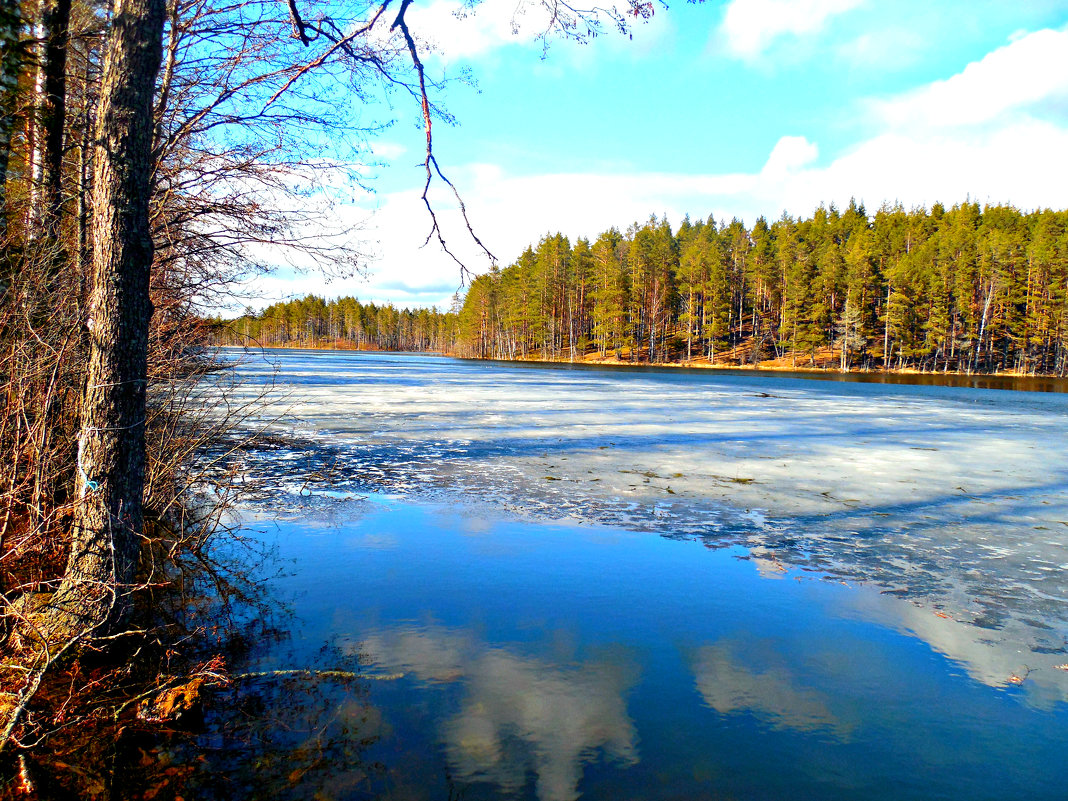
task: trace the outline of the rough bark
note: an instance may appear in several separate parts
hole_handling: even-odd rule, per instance
[[[41,129],[39,109],[39,99],[43,94],[44,73],[40,66],[45,60],[43,43],[45,39],[44,27],[39,15],[33,26],[34,57],[38,67],[35,72],[33,95],[33,112],[27,115],[25,130],[29,177],[30,181],[29,192],[29,202],[27,206],[26,228],[31,231],[39,227],[41,216],[42,187],[43,133]]]
[[[66,574],[56,601],[76,600],[93,626],[122,619],[137,567],[142,523],[142,501],[145,467],[145,408],[148,332],[152,309],[148,286],[154,251],[148,215],[152,181],[153,95],[162,55],[164,0],[116,0],[106,49],[94,151],[92,242],[93,281],[88,322],[90,349],[78,455],[80,497]]]

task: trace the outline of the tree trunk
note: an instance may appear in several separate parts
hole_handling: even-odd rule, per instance
[[[972,371],[978,370],[980,356],[988,318],[991,303],[995,289],[995,284],[991,280],[984,305],[973,362]]]
[[[78,250],[77,269],[79,284],[78,299],[80,311],[87,300],[87,285],[91,262],[89,245],[90,233],[89,227],[90,215],[89,204],[90,188],[90,173],[91,121],[89,103],[83,96],[81,114],[81,132],[78,153],[78,180],[76,220],[77,228],[77,246]],[[82,77],[85,85],[89,83],[89,67],[87,59]],[[78,317],[84,326],[88,314],[82,311]]]
[[[80,499],[65,578],[57,596],[79,602],[91,625],[121,621],[126,608],[139,557],[145,463],[145,411],[148,331],[152,310],[148,289],[153,250],[149,220],[149,201],[152,187],[153,95],[161,60],[165,0],[115,0],[112,25],[106,46],[94,159],[92,239],[93,282],[88,321],[90,348],[78,457]]]
[[[888,280],[887,291],[886,306],[884,312],[885,316],[884,335],[883,362],[883,369],[889,371],[890,367],[889,338],[890,316],[890,307],[892,284]]]
[[[27,671],[23,689],[0,708],[0,751],[7,745],[23,711],[50,665],[84,636],[115,628],[126,618],[139,559],[145,465],[145,411],[148,329],[152,308],[148,294],[153,251],[148,214],[152,182],[152,96],[160,64],[164,0],[114,0],[112,22],[107,39],[95,145],[92,230],[94,279],[88,324],[90,347],[86,389],[83,398],[78,460],[80,501],[77,506],[65,575],[50,602],[20,616],[18,637],[25,643],[17,665]]]
[[[6,246],[7,228],[6,188],[12,141],[15,132],[18,83],[23,61],[23,53],[20,44],[21,18],[18,0],[1,0],[0,5],[0,245]],[[6,268],[0,280],[6,280],[8,276]]]
[[[58,238],[62,193],[61,183],[66,111],[66,71],[71,0],[43,0],[41,11],[45,39],[41,69],[43,75],[40,115],[42,137],[41,176],[42,215],[46,234],[51,238]]]
[[[39,227],[41,208],[42,162],[43,134],[40,117],[40,99],[43,95],[44,70],[40,67],[45,61],[44,47],[45,33],[41,16],[43,12],[43,7],[33,28],[34,38],[38,43],[35,50],[38,67],[35,73],[33,94],[32,111],[28,116],[26,124],[26,133],[28,168],[30,181],[26,223],[28,230],[33,231]]]

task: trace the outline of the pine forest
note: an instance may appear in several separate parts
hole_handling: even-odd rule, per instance
[[[885,205],[872,215],[855,202],[843,211],[822,205],[810,218],[757,219],[750,229],[741,222],[683,221],[675,231],[664,218],[571,241],[560,233],[545,236],[509,266],[478,276],[451,313],[362,304],[351,298],[327,301],[313,296],[276,305],[217,327],[219,342],[444,351],[475,358],[706,364],[745,366],[1065,375],[1068,366],[1068,212],[1047,210],[1025,213],[1006,205],[984,206],[969,201],[948,209],[937,203],[929,210]]]
[[[750,230],[737,219],[729,223],[684,221],[675,232],[663,218],[571,243],[561,234],[546,236],[509,267],[480,277],[470,287],[460,316],[461,346],[469,356],[504,358],[580,359],[588,353],[634,362],[709,361],[719,364],[755,365],[771,361],[781,366],[973,372],[1007,371],[1064,375],[1068,362],[1068,241],[1066,212],[1043,211],[1027,214],[1009,206],[961,205],[908,211],[899,206],[884,206],[871,216],[853,202],[844,212],[822,206],[808,219],[757,220]]]
[[[398,309],[391,304],[361,303],[351,296],[328,300],[312,294],[304,298],[275,303],[258,313],[250,310],[236,320],[225,320],[219,317],[211,321],[216,344],[272,347],[331,347],[340,348],[407,351],[453,351],[456,346],[456,313],[445,314],[433,309]]]

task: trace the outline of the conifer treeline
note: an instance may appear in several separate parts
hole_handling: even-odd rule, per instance
[[[456,346],[457,316],[453,313],[443,313],[435,309],[398,309],[391,304],[379,306],[373,303],[362,304],[352,296],[329,300],[313,295],[274,304],[259,313],[250,313],[231,321],[216,320],[214,327],[216,344],[303,347],[335,346],[406,351],[452,351]]]
[[[1023,213],[1012,207],[965,203],[948,210],[938,203],[931,210],[884,206],[872,216],[853,202],[844,212],[821,206],[808,220],[785,216],[771,224],[761,217],[749,230],[741,223],[683,222],[677,231],[656,217],[621,234],[616,228],[572,244],[560,234],[546,236],[508,268],[483,275],[472,283],[460,313],[460,350],[467,355],[490,358],[579,359],[590,353],[636,361],[713,360],[719,363],[753,364],[774,358],[801,366],[828,362],[843,367],[992,372],[1002,370],[1065,375],[1068,359],[1068,211]]]

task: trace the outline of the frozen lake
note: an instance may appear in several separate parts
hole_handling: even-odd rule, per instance
[[[320,781],[332,797],[530,797],[548,801],[582,798],[857,798],[1061,798],[1068,775],[1063,756],[1068,737],[1068,508],[1068,394],[839,382],[703,371],[539,368],[412,355],[274,350],[242,356],[238,397],[267,397],[247,426],[277,435],[242,459],[242,474],[255,484],[244,520],[292,566],[279,585],[296,612],[289,643],[261,656],[270,668],[325,666],[318,649],[358,660],[366,679],[358,708],[370,771],[337,770]],[[313,797],[311,773],[288,790],[293,797]],[[335,687],[338,708],[353,702]]]

